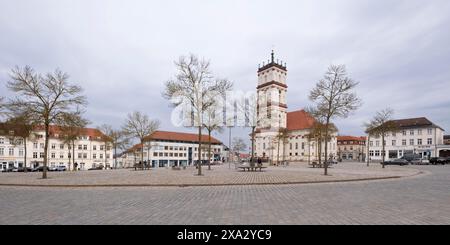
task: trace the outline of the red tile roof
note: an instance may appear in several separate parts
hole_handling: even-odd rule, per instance
[[[366,137],[364,136],[359,137],[355,136],[337,136],[337,141],[365,141],[366,139]]]
[[[312,128],[315,122],[315,119],[308,113],[304,110],[297,110],[299,111],[288,112],[287,115],[287,128],[289,131],[298,130],[308,129]]]
[[[87,136],[91,139],[95,140],[105,136],[100,130],[92,128],[82,128],[80,134],[80,136]],[[49,133],[50,137],[57,137],[54,135],[59,135],[63,134],[63,129],[65,129],[61,126],[54,125],[50,125],[49,129]],[[44,130],[44,126],[42,125],[40,125],[35,127],[35,130],[42,131]]]
[[[188,133],[173,132],[165,131],[155,131],[154,133],[150,135],[145,138],[146,141],[155,140],[173,141],[177,141],[193,143],[198,143],[198,134]],[[202,134],[201,142],[204,143],[208,143],[208,135]],[[221,144],[221,142],[213,137],[211,135],[211,143],[216,144]]]

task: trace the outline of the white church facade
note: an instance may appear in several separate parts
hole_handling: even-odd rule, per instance
[[[272,163],[276,164],[282,161],[317,161],[320,154],[324,160],[325,156],[324,150],[325,144],[321,144],[310,135],[316,120],[303,109],[288,112],[287,97],[287,71],[286,64],[275,60],[273,50],[270,61],[258,69],[257,104],[257,127],[255,133],[255,157],[260,157],[268,160]],[[331,139],[328,143],[328,158],[336,158],[337,154],[337,132],[331,135]]]

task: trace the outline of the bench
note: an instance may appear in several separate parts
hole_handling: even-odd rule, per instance
[[[261,172],[263,168],[264,169],[268,167],[260,166],[240,166],[237,168],[244,170],[245,173],[246,170],[251,171],[257,171],[259,168],[260,173]]]

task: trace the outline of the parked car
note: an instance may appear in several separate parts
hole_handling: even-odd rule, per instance
[[[35,168],[31,171],[36,172],[43,172],[44,170],[44,166],[39,166]],[[50,169],[47,165],[46,170],[49,171],[50,171]]]
[[[415,163],[418,165],[429,165],[430,163],[431,162],[427,159],[422,159],[421,158],[420,163]]]
[[[15,167],[10,167],[8,168],[3,170],[2,172],[17,172],[17,169],[19,168]]]
[[[441,157],[433,157],[431,158],[430,159],[430,163],[434,165],[441,164],[443,165],[447,163],[447,158]]]
[[[25,172],[25,167],[19,167],[17,171],[18,172]],[[27,172],[31,172],[34,170],[32,168],[28,167],[26,167]]]
[[[103,166],[96,166],[98,167],[94,167],[87,169],[90,170],[102,170],[103,168]]]
[[[66,171],[67,170],[66,166],[57,166],[56,169],[56,171]]]
[[[421,159],[412,159],[408,162],[411,164],[416,165],[422,165],[423,160]]]
[[[397,159],[389,160],[384,162],[384,165],[401,165],[399,166],[407,165],[410,163],[405,159],[399,158],[401,159]],[[381,164],[383,164],[382,162]]]

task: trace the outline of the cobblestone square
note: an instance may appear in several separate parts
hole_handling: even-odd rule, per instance
[[[426,174],[397,179],[341,183],[330,183],[291,185],[212,186],[174,187],[95,187],[75,188],[41,187],[0,187],[0,224],[179,224],[183,225],[188,224],[450,224],[450,165],[444,166],[409,166],[404,168],[423,170]]]

